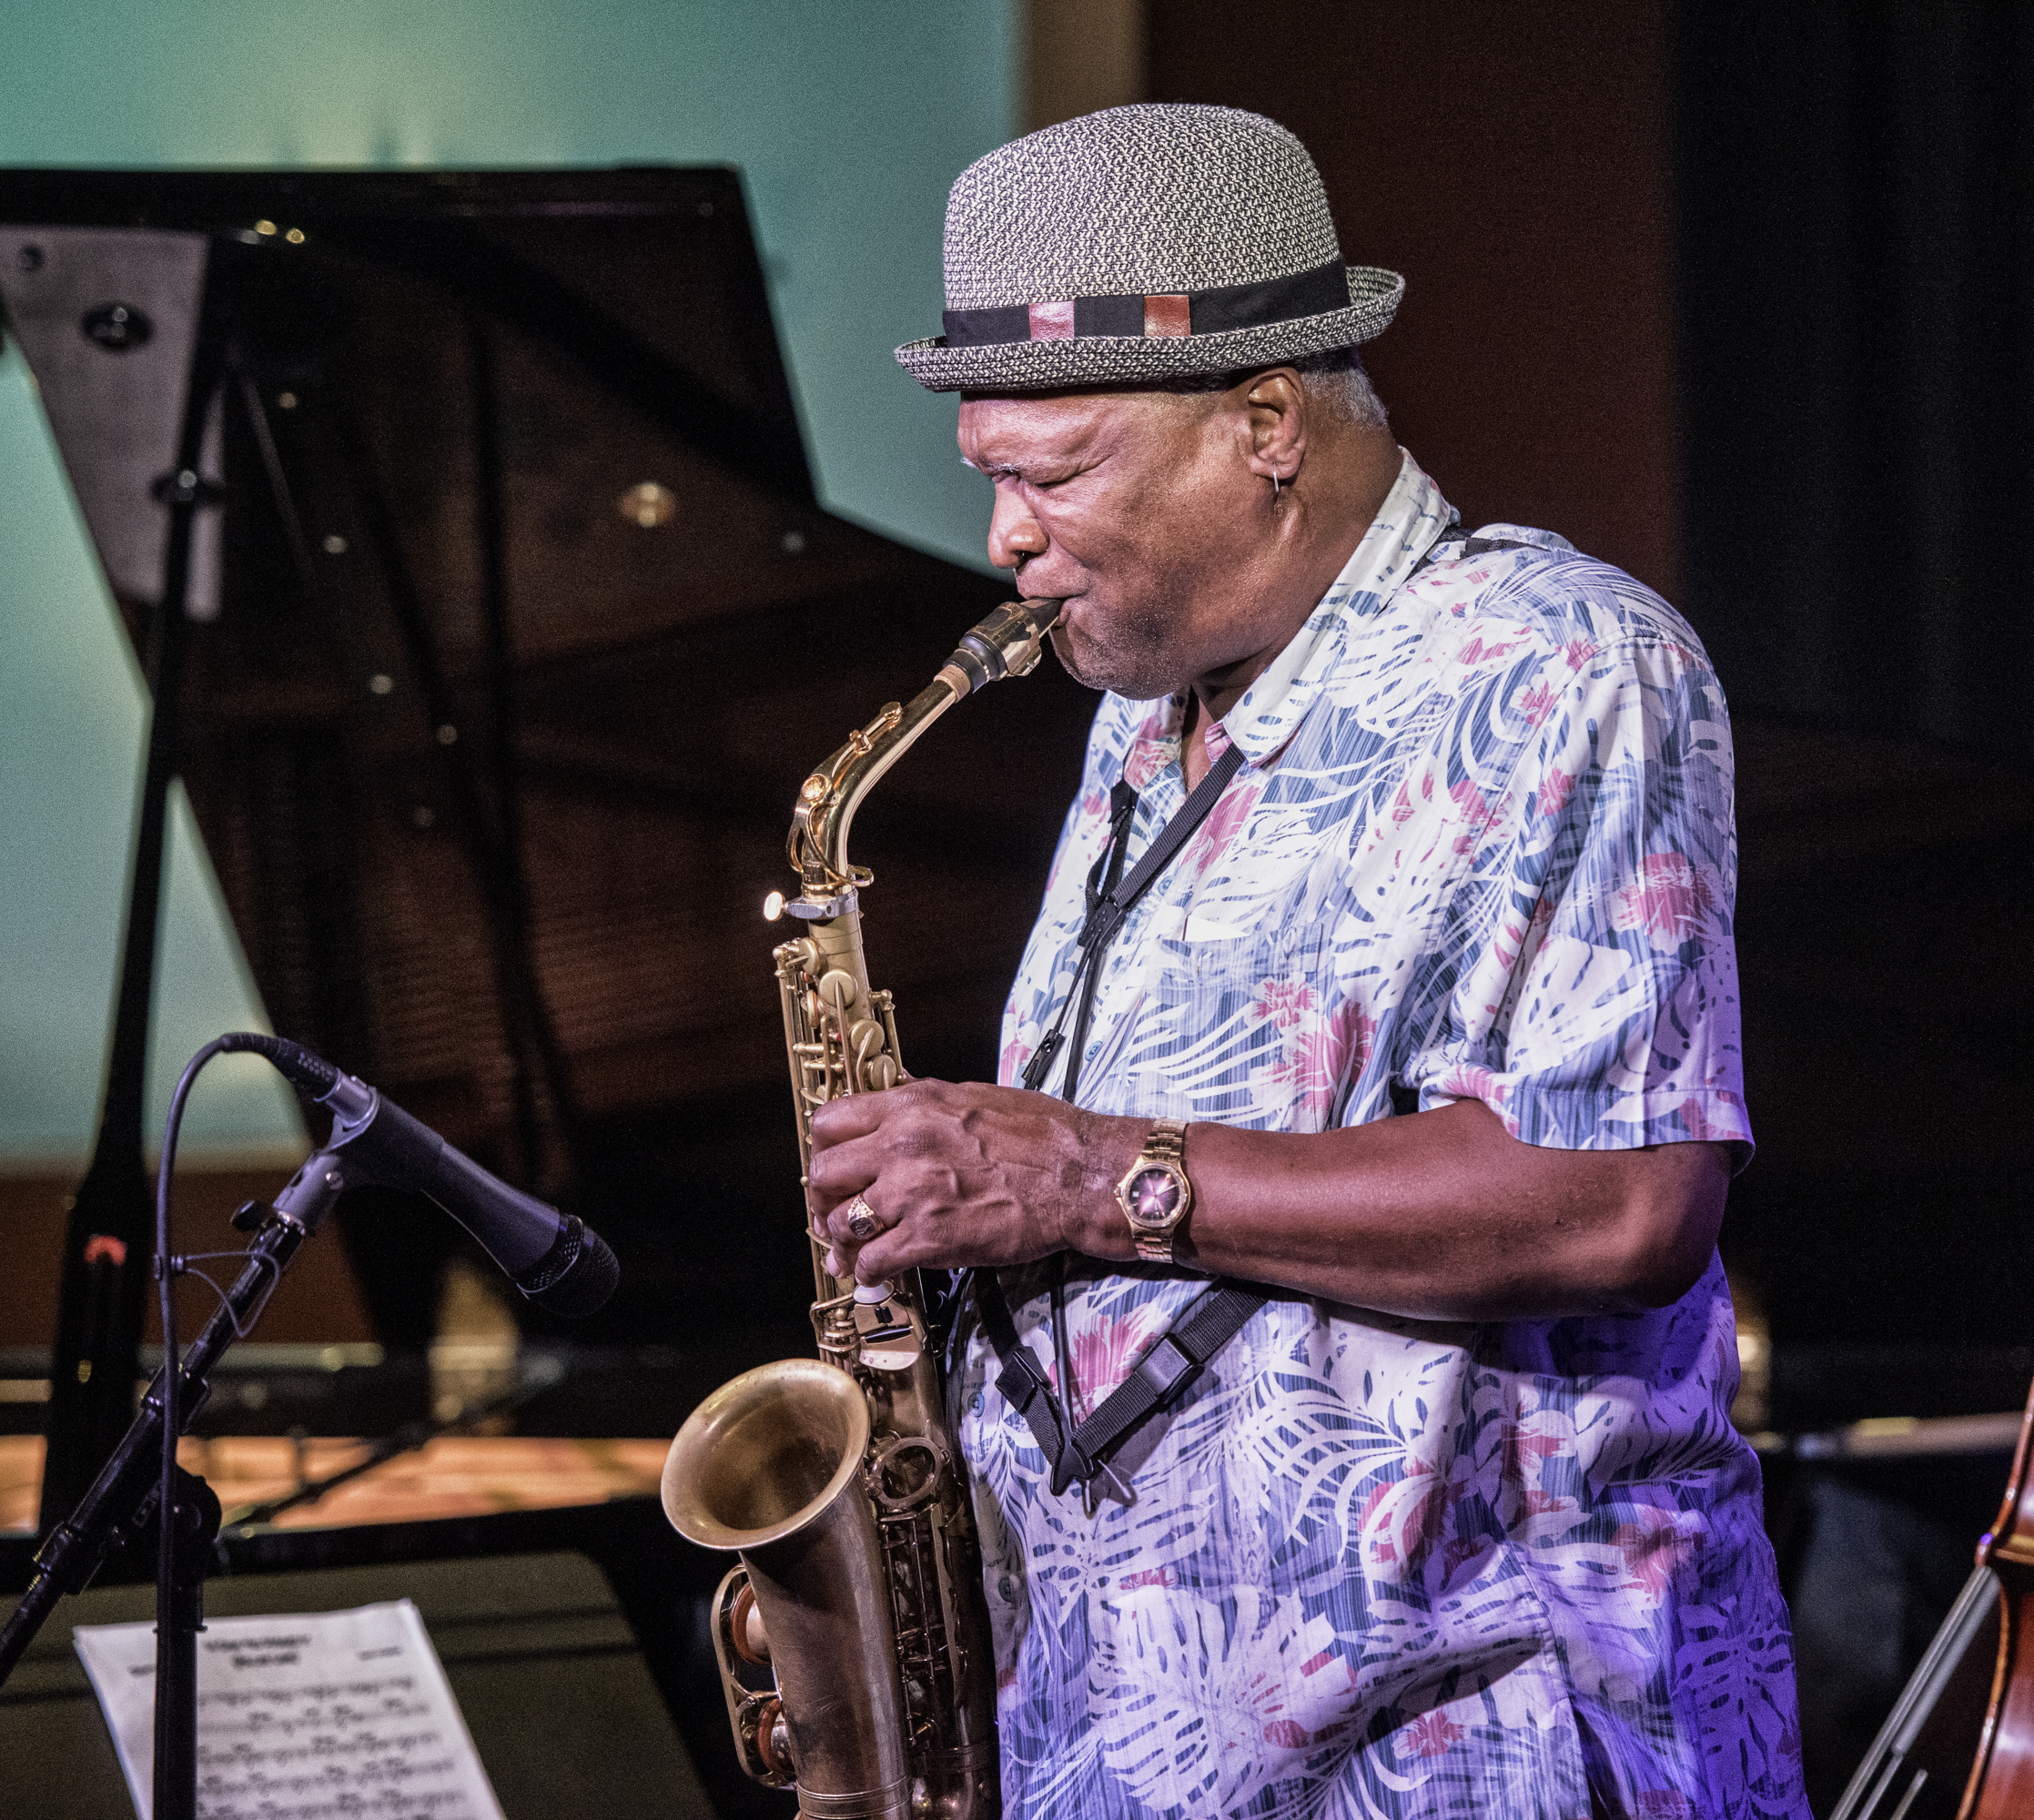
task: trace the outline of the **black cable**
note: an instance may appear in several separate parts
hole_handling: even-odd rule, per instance
[[[186,1103],[201,1067],[228,1046],[224,1038],[210,1041],[189,1060],[171,1097],[157,1172],[156,1199],[156,1264],[165,1364],[161,1387],[162,1443],[158,1484],[157,1595],[158,1709],[164,1681],[164,1660],[172,1644],[175,1603],[177,1447],[181,1437],[180,1413],[181,1362],[176,1333],[170,1193],[176,1152]]]

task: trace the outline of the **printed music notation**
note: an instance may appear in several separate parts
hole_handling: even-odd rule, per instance
[[[332,1613],[211,1620],[198,1640],[197,1801],[200,1820],[501,1820],[501,1814],[415,1605],[406,1600]],[[152,1820],[155,1626],[143,1623],[76,1628],[75,1643],[107,1717],[139,1820]]]

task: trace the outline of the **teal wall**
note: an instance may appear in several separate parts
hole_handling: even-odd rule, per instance
[[[893,364],[893,345],[937,328],[940,217],[951,177],[1014,130],[1019,0],[96,0],[90,5],[0,0],[0,165],[601,165],[628,161],[730,162],[741,166],[823,497],[832,509],[937,552],[982,565],[987,490],[955,459],[952,399],[923,394]],[[140,689],[17,356],[0,362],[0,1167],[83,1155],[96,1111],[141,721]],[[259,1014],[208,869],[180,811],[164,947],[153,1126],[179,1061],[207,1036]],[[297,1128],[286,1098],[250,1070],[194,1103],[192,1138],[215,1147],[289,1138]]]

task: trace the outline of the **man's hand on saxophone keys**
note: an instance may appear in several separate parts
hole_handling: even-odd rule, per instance
[[[855,1094],[823,1106],[813,1114],[810,1174],[815,1202],[815,1229],[833,1247],[827,1268],[836,1276],[873,1283],[907,1269],[1017,1265],[1069,1247],[1080,1249],[1098,1210],[1110,1207],[1112,1186],[1135,1157],[1146,1121],[1092,1115],[1046,1095],[992,1086],[915,1080],[878,1094]]]

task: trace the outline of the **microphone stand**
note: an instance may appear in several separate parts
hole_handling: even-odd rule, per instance
[[[250,1331],[301,1243],[315,1234],[347,1185],[341,1159],[330,1150],[319,1149],[265,1210],[238,1276],[180,1362],[167,1357],[124,1438],[85,1496],[37,1551],[30,1587],[0,1633],[0,1685],[4,1684],[61,1596],[86,1589],[113,1549],[154,1531],[173,1538],[158,1562],[158,1639],[155,1743],[155,1820],[196,1820],[196,1637],[203,1627],[203,1585],[220,1521],[219,1501],[203,1479],[176,1467],[170,1522],[161,1522],[162,1461],[174,1442],[163,1424],[168,1373],[177,1370],[177,1429],[186,1430],[209,1394],[209,1375],[237,1339]],[[182,1260],[170,1258],[165,1264],[174,1273]]]

